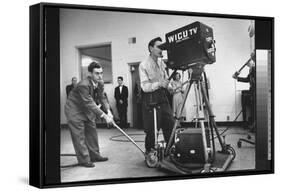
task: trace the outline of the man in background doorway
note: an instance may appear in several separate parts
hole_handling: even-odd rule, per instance
[[[67,97],[68,99],[69,94],[73,88],[77,85],[77,78],[76,77],[72,77],[72,81],[71,79],[72,83],[71,84],[66,86],[66,91]]]
[[[116,105],[118,113],[120,120],[120,127],[123,128],[127,128],[127,116],[128,98],[128,89],[123,83],[123,77],[121,76],[119,76],[117,80],[118,81],[118,85],[115,89],[114,96],[116,101]]]
[[[71,91],[65,105],[65,113],[71,134],[72,140],[76,154],[78,162],[81,166],[88,167],[95,167],[94,162],[108,161],[108,157],[102,157],[100,154],[97,131],[96,123],[96,119],[99,117],[104,119],[108,125],[113,123],[113,117],[110,111],[109,105],[104,93],[103,70],[100,64],[93,62],[88,66],[88,71],[90,75],[86,78],[78,83],[76,87]]]

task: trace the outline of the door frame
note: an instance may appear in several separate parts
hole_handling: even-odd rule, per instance
[[[77,64],[80,79],[82,80],[82,73],[81,66],[82,68],[81,53],[81,49],[86,48],[94,48],[98,47],[107,46],[109,45],[111,50],[111,58],[112,60],[112,42],[110,41],[108,42],[104,42],[89,44],[77,45],[75,46],[76,52],[75,50],[76,54],[76,58],[78,65]],[[111,73],[112,78],[111,81],[105,83],[112,84],[113,82],[113,65],[111,60]]]
[[[132,78],[133,80],[132,76],[134,71],[133,71],[132,67],[139,66],[141,62],[139,61],[135,62],[126,63],[128,64],[128,69],[130,74],[129,81],[130,87],[131,87],[129,91],[130,91],[132,96],[131,95],[132,99],[130,101],[131,106],[132,106],[131,110],[132,111],[131,113],[132,125],[135,129],[134,124],[135,126],[134,115],[134,111],[135,107],[134,109],[135,105],[133,103],[134,91],[133,93],[134,88],[134,84],[132,84]]]

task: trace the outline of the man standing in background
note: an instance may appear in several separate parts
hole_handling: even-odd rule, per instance
[[[116,105],[118,113],[120,120],[120,127],[123,128],[127,128],[127,116],[128,98],[128,89],[123,83],[123,78],[124,77],[120,76],[118,78],[118,85],[115,89],[114,96],[116,101]]]
[[[70,92],[77,84],[77,78],[75,77],[72,78],[72,83],[71,84],[66,86],[66,90],[67,98],[68,98]]]
[[[250,124],[249,130],[254,131],[255,127],[255,112],[256,114],[255,107],[256,104],[255,101],[256,81],[255,83],[256,77],[255,59],[255,55],[254,51],[251,55],[251,60],[248,61],[247,65],[249,68],[249,72],[247,76],[248,77],[239,77],[240,73],[241,72],[237,72],[231,76],[239,82],[249,83],[250,87],[249,86],[249,90],[243,90],[242,93],[242,97],[241,101],[242,107],[243,121],[248,121]],[[249,121],[246,118],[246,107],[249,106],[250,108],[251,117]],[[244,93],[244,97],[243,95]]]

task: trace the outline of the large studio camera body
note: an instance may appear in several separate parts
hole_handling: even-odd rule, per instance
[[[235,157],[235,150],[221,138],[214,119],[215,115],[213,113],[209,100],[206,76],[204,69],[205,64],[213,64],[216,60],[216,51],[212,28],[199,22],[195,22],[166,34],[166,42],[158,46],[161,50],[167,50],[168,59],[166,63],[167,67],[173,71],[169,78],[169,81],[177,72],[177,70],[189,70],[189,79],[185,82],[189,82],[185,89],[183,96],[183,101],[179,109],[180,113],[176,115],[175,120],[169,141],[166,145],[157,141],[157,109],[158,104],[165,100],[165,94],[158,91],[145,94],[144,98],[149,104],[153,108],[154,120],[155,148],[156,151],[146,156],[146,162],[149,167],[161,167],[175,172],[184,174],[188,173],[222,171],[226,170]],[[183,127],[180,120],[188,96],[192,86],[194,87],[196,103],[196,114],[194,119],[195,123],[195,128]],[[216,152],[215,139],[215,134],[222,151]],[[205,122],[207,125],[205,128]]]
[[[216,61],[215,48],[215,43],[213,35],[213,29],[210,27],[197,21],[188,25],[168,33],[164,36],[166,37],[165,49],[167,49],[167,54],[168,58],[167,67],[173,69],[186,69],[196,64],[206,65],[207,64],[211,64]]]

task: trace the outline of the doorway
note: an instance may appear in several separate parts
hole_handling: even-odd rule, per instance
[[[130,63],[128,64],[130,68],[132,84],[131,88],[132,96],[132,102],[133,120],[133,128],[142,129],[143,129],[142,116],[142,111],[141,92],[140,82],[139,71],[139,66],[140,62],[133,62],[135,63]]]
[[[103,71],[103,79],[105,83],[112,83],[112,64],[111,47],[111,43],[105,43],[101,44],[93,45],[78,47],[77,46],[79,54],[80,70],[81,79],[87,78],[88,74],[88,66],[90,63],[94,61],[102,65]]]

